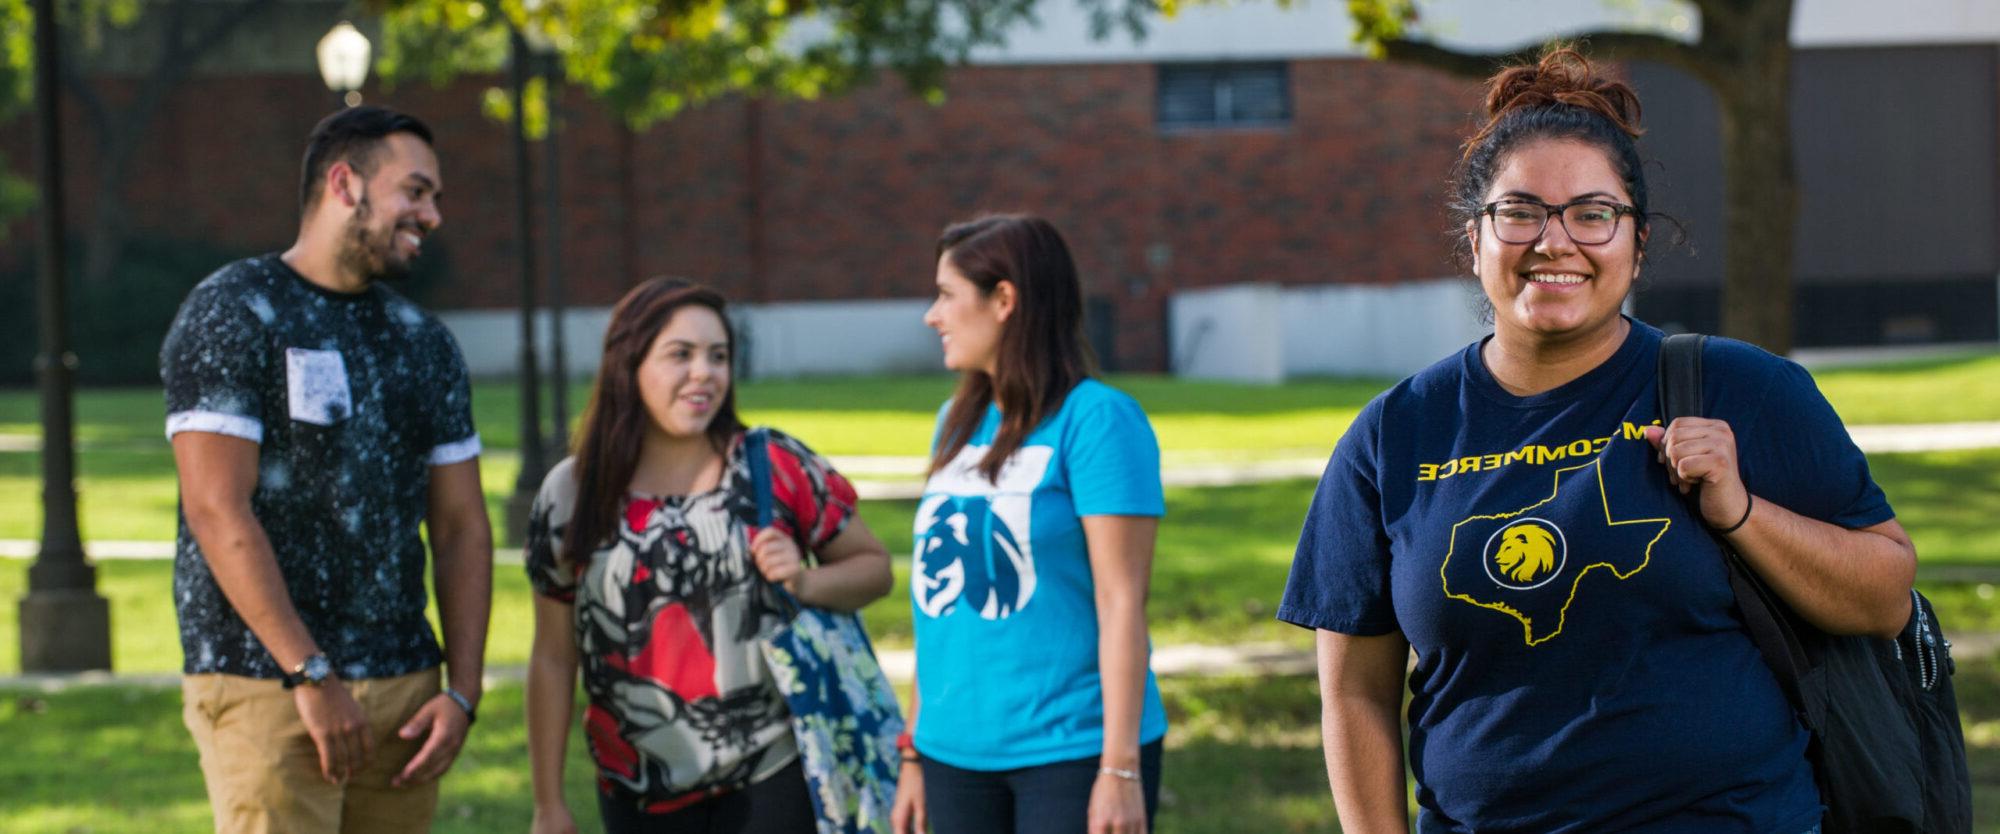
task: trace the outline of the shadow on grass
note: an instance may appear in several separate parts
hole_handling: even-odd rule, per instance
[[[1967,566],[2000,567],[2000,448],[1899,454],[1878,454],[1869,456],[1870,471],[1884,490],[1900,521],[1915,542],[1921,566],[1926,569]]]

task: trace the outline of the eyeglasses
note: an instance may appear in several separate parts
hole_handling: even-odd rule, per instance
[[[1534,243],[1542,237],[1551,216],[1558,217],[1570,239],[1580,245],[1598,245],[1610,242],[1616,235],[1621,217],[1639,214],[1634,207],[1596,199],[1578,200],[1558,205],[1550,205],[1537,200],[1515,198],[1486,204],[1479,210],[1490,218],[1496,235],[1503,243],[1516,244]]]

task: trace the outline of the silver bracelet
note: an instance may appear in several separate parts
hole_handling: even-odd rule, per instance
[[[468,698],[447,685],[442,692],[445,695],[464,711],[468,719],[468,727],[476,722],[476,711]]]
[[[1141,774],[1135,770],[1123,769],[1106,766],[1101,766],[1098,770],[1098,774],[1103,775],[1111,775],[1127,781],[1136,782],[1141,782]]]

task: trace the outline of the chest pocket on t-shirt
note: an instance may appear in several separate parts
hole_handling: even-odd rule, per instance
[[[286,349],[287,400],[289,417],[293,420],[321,426],[331,426],[346,419],[352,413],[352,401],[349,382],[343,357],[338,351],[295,348]]]

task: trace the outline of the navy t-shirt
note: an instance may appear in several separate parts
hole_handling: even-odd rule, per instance
[[[1623,346],[1601,366],[1556,389],[1524,398],[1505,392],[1482,363],[1479,342],[1399,384],[1370,402],[1338,444],[1311,505],[1277,617],[1302,626],[1364,636],[1402,631],[1418,656],[1410,678],[1409,747],[1422,831],[1589,831],[1797,832],[1817,822],[1821,806],[1804,753],[1808,738],[1740,623],[1718,546],[1673,487],[1639,429],[1657,421],[1656,364],[1662,332],[1635,321]],[[1894,514],[1834,411],[1801,367],[1739,341],[1711,339],[1705,357],[1706,414],[1732,425],[1744,481],[1759,500],[1852,529],[1889,520]]]
[[[336,293],[308,282],[275,254],[230,263],[200,283],[182,305],[160,351],[169,437],[186,430],[223,434],[259,443],[259,473],[251,502],[300,619],[343,679],[390,677],[436,666],[443,657],[425,613],[425,548],[419,532],[426,516],[430,469],[475,458],[481,445],[473,425],[468,377],[458,346],[442,323],[381,283],[355,294]],[[174,585],[186,672],[277,678],[282,671],[222,593],[182,512],[178,533]]]

